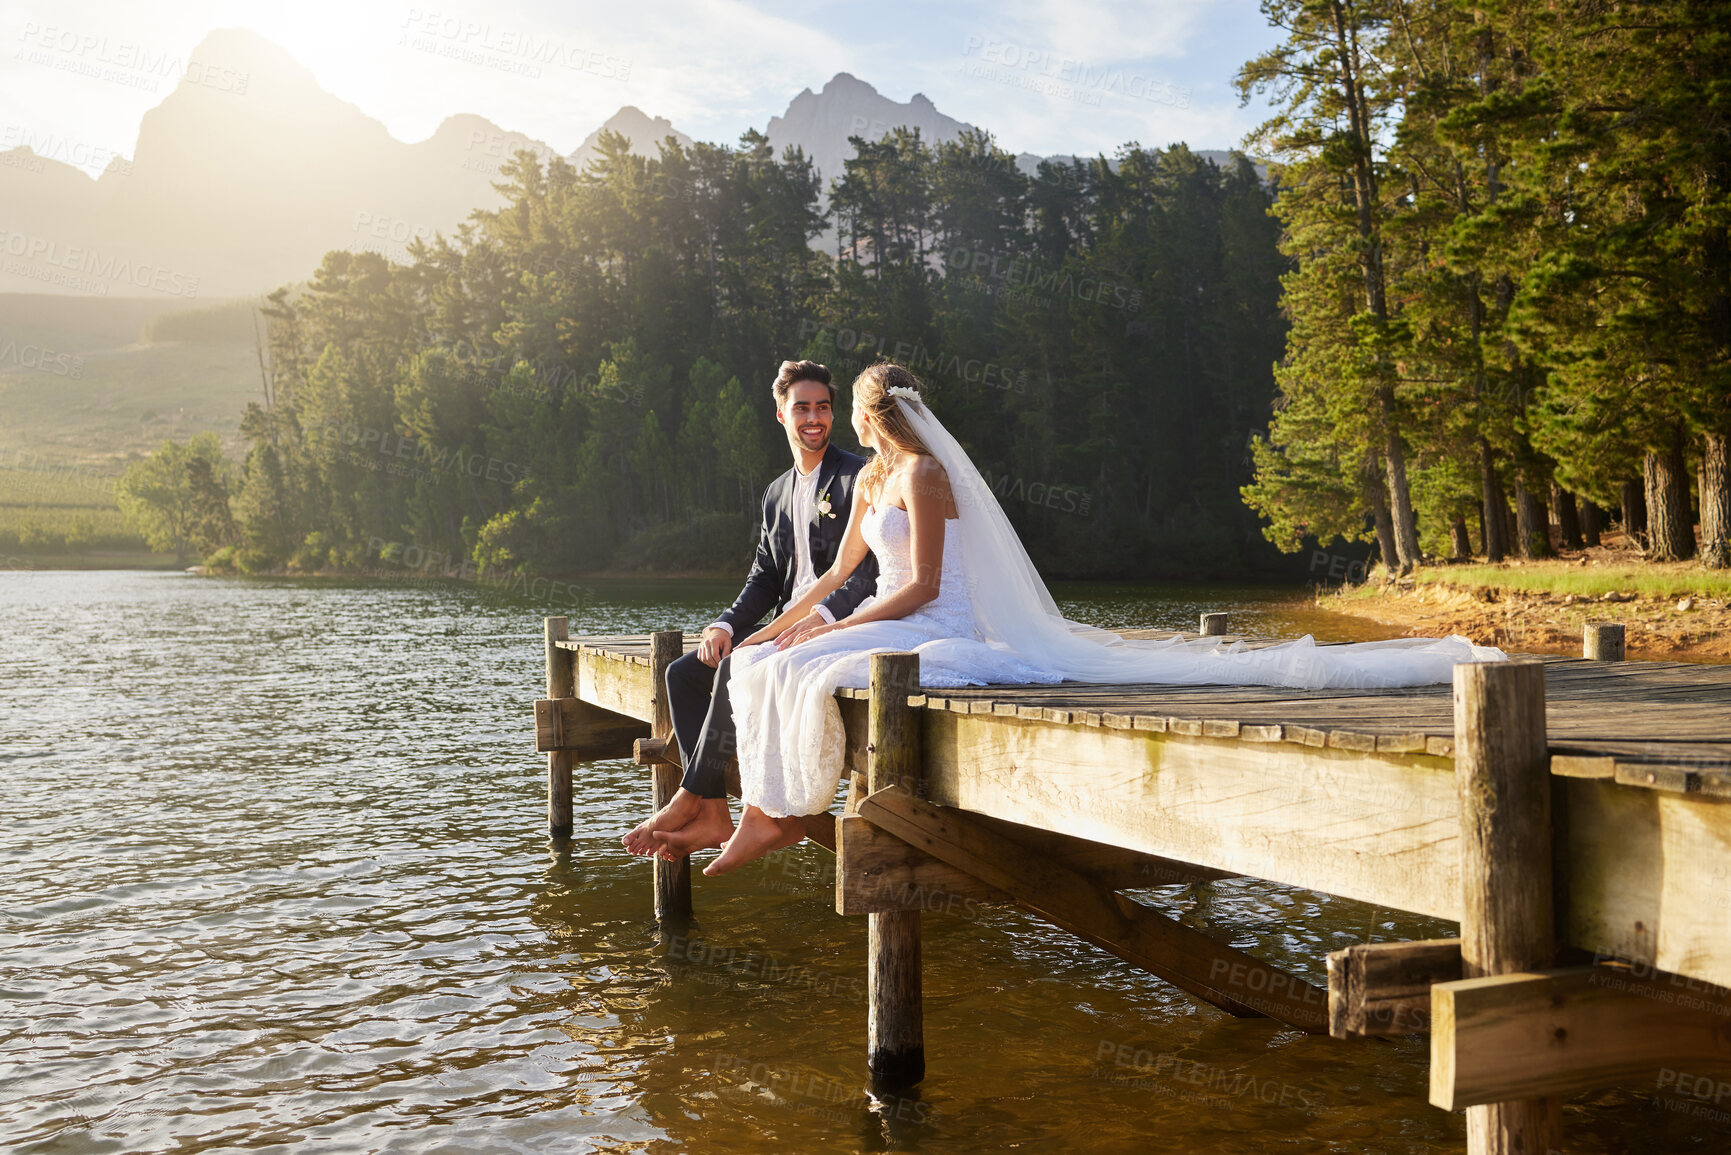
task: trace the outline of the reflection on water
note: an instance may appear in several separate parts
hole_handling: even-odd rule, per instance
[[[289,1150],[444,1152],[1161,1150],[1453,1151],[1461,1145],[1461,1120],[1427,1107],[1425,1040],[1345,1044],[1227,1017],[1012,910],[982,908],[924,918],[928,1078],[915,1095],[874,1099],[863,1086],[865,921],[833,915],[831,858],[799,846],[718,881],[696,876],[697,923],[659,930],[651,919],[650,867],[619,850],[617,836],[648,799],[642,770],[622,762],[578,768],[575,840],[552,847],[543,836],[542,760],[532,752],[529,704],[541,687],[540,615],[570,611],[475,586],[195,579],[173,574],[33,573],[0,576],[0,729],[4,1082],[0,1084],[0,1148],[24,1152]],[[1143,896],[1317,982],[1325,952],[1356,941],[1448,933],[1449,925],[1262,883],[1228,882]],[[1298,594],[1057,586],[1066,614],[1106,625],[1192,627],[1199,610],[1232,609],[1235,628],[1348,639]],[[1667,1110],[1667,1099],[1616,1093],[1571,1102],[1571,1150],[1708,1148],[1724,1127]],[[575,628],[604,632],[700,626],[737,591],[727,583],[589,583]]]

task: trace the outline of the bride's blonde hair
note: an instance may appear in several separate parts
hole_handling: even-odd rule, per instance
[[[891,466],[904,454],[929,454],[929,449],[909,424],[889,389],[898,386],[914,389],[924,399],[923,385],[912,371],[896,363],[885,361],[868,366],[855,380],[852,387],[854,405],[870,418],[881,442],[887,442],[860,471],[857,480],[868,500],[875,505]]]

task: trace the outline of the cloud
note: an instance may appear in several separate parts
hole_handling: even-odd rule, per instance
[[[1138,2],[1111,2],[1107,0],[1010,0],[1001,7],[1006,23],[1028,37],[1034,47],[1049,47],[1062,55],[1102,62],[1124,62],[1185,58],[1198,30],[1208,17],[1211,5],[1193,0],[1142,0]]]

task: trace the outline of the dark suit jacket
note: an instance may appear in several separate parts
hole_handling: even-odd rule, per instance
[[[743,639],[771,611],[778,616],[791,602],[795,576],[795,531],[808,533],[814,575],[821,577],[835,560],[848,525],[857,475],[867,460],[830,443],[819,466],[815,497],[820,501],[827,492],[833,517],[821,517],[816,508],[793,510],[795,472],[792,468],[769,484],[763,499],[763,518],[756,556],[745,586],[733,605],[717,619],[732,626],[736,642]],[[869,551],[844,584],[821,602],[838,621],[846,617],[875,589],[878,572],[877,559]]]

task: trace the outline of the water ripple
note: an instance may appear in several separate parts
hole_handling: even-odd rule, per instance
[[[647,802],[641,769],[616,761],[579,767],[576,840],[556,848],[543,837],[542,763],[531,750],[529,705],[542,684],[539,606],[472,585],[196,580],[181,574],[25,573],[1,580],[0,845],[0,1047],[0,1148],[20,1152],[531,1152],[1089,1149],[1423,1151],[1458,1150],[1460,1120],[1426,1107],[1423,1039],[1354,1048],[1216,1014],[1170,988],[1009,908],[924,920],[929,1077],[916,1098],[872,1098],[863,1086],[865,923],[832,914],[832,859],[805,845],[698,888],[699,923],[674,934],[652,923],[648,864],[621,854],[615,839]],[[1244,882],[1150,891],[1143,898],[1317,980],[1325,951],[1369,937],[1410,937],[1447,928],[1315,894]],[[1243,622],[1309,623],[1302,601],[1254,593],[1059,590],[1066,612],[1115,626],[1191,624],[1198,609],[1233,608]],[[735,592],[718,582],[598,585],[584,620],[599,632],[699,626]],[[1639,1129],[1656,1144],[1696,1142],[1680,1115],[1616,1096],[1595,1100],[1581,1150],[1608,1150]]]

